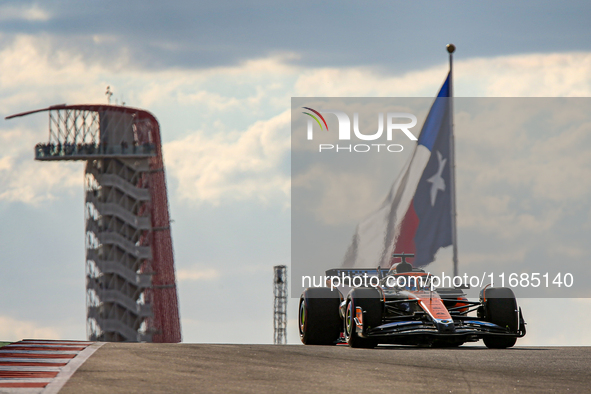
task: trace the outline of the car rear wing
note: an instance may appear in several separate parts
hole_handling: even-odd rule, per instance
[[[384,277],[389,271],[389,269],[383,268],[364,268],[336,268],[325,271],[327,277],[335,276],[342,277],[354,277],[367,275],[369,277],[373,276]],[[423,269],[413,268],[412,272],[422,273],[426,272]]]
[[[388,273],[389,269],[383,268],[378,269],[376,268],[333,268],[335,269],[330,269],[325,272],[327,277],[364,277],[366,274],[368,278],[369,277],[377,276],[381,278]]]

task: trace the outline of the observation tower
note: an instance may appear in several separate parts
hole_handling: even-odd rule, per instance
[[[89,340],[112,341],[175,343],[181,341],[181,333],[165,175],[162,155],[159,125],[155,117],[147,111],[119,105],[63,105],[8,116],[7,119],[43,112],[49,113],[49,141],[35,145],[35,161],[85,161],[85,214],[87,334]]]

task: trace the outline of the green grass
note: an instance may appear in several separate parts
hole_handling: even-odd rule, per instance
[[[0,347],[10,344],[12,342],[0,342]]]

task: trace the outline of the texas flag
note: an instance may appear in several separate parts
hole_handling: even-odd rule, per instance
[[[388,268],[393,262],[391,255],[395,253],[411,253],[416,254],[412,265],[419,268],[432,262],[438,249],[452,244],[452,171],[451,127],[450,72],[432,106],[418,138],[417,144],[411,158],[391,188],[384,202],[376,211],[360,222],[344,260],[343,266],[361,268],[381,266]]]

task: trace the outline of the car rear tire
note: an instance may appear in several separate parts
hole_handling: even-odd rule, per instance
[[[376,289],[370,288],[360,288],[350,291],[347,301],[344,324],[345,337],[350,347],[357,348],[374,348],[378,342],[374,339],[360,337],[356,330],[354,319],[356,307],[360,307],[364,311],[363,322],[365,328],[368,329],[381,325],[383,308],[382,301],[379,293]]]
[[[518,329],[519,319],[517,304],[513,291],[509,288],[488,288],[483,291],[484,305],[480,312],[486,320],[499,326],[507,329],[512,333],[517,333]],[[508,348],[514,346],[516,342],[517,337],[503,337],[492,336],[483,338],[485,345],[489,348],[494,348],[499,349]]]
[[[299,323],[300,340],[307,345],[334,345],[340,336],[342,325],[342,320],[339,314],[339,307],[343,297],[337,289],[331,291],[329,288],[307,288],[300,297],[298,324]]]

